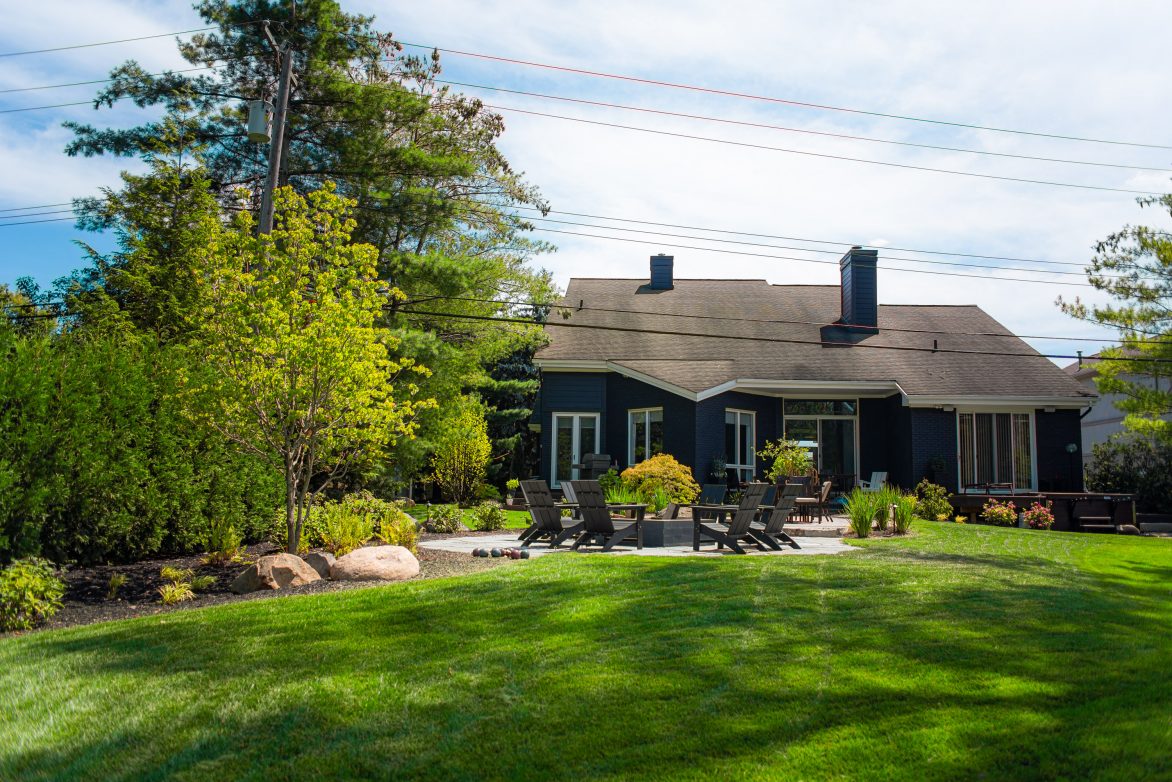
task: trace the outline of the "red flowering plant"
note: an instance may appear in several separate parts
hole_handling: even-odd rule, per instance
[[[997,526],[1015,526],[1017,522],[1017,508],[1012,501],[1001,502],[991,498],[983,505],[981,517],[985,523]]]
[[[1044,505],[1039,502],[1034,502],[1028,509],[1024,511],[1024,518],[1030,528],[1035,529],[1049,529],[1054,522],[1054,516],[1051,510],[1052,502],[1048,501]]]

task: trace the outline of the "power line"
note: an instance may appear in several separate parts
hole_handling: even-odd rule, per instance
[[[851,241],[816,239],[793,236],[768,234],[681,224],[668,223],[592,214],[552,209],[547,209],[549,213],[630,223],[746,236],[842,246],[853,246],[861,243]],[[930,250],[883,245],[883,246],[862,244],[860,246],[870,246],[876,249],[991,260],[1001,260],[1014,262],[1085,267],[1086,263],[1047,260],[1028,258],[967,253],[954,251]],[[539,208],[516,204],[513,208],[535,211],[544,211]]]
[[[779,147],[691,134],[645,128],[634,126],[490,104],[485,103],[486,107],[494,110],[518,113],[638,132],[776,152],[875,165],[926,172],[1002,181],[1139,195],[1160,196],[1158,192],[1026,178],[945,169],[901,163],[882,161]]]
[[[63,218],[50,218],[37,220],[14,222],[0,223],[0,228],[15,226],[20,225],[35,224],[56,222],[63,221],[72,221],[76,218],[70,217]]]
[[[71,45],[33,50],[0,53],[0,57],[10,57],[55,52],[76,49],[102,46],[197,33],[212,30],[219,29],[220,25],[201,28],[151,35],[89,43]],[[239,27],[262,23],[263,19],[253,21],[230,24],[224,26],[233,27]]]
[[[793,100],[688,84],[589,70],[487,54],[410,43],[399,41],[404,46],[440,51],[444,53],[577,74],[710,94],[781,104],[828,111],[833,111],[923,123],[1003,133],[1081,142],[1158,149],[1172,149],[1172,145],[1166,145],[1114,140],[1013,129],[865,110],[861,109]]]
[[[0,94],[51,89],[107,83],[115,79],[112,78],[94,80],[19,88],[1,89]],[[204,70],[219,69],[223,65],[212,65],[147,74],[148,77],[158,77],[172,74],[187,73]]]
[[[806,258],[688,245],[671,242],[663,242],[632,238],[607,236],[561,230],[535,226],[535,230],[559,234],[633,243],[651,246],[669,246],[682,249],[688,249],[742,256],[766,258],[824,265],[839,266],[838,261]],[[1012,277],[1000,277],[966,273],[884,266],[886,270],[891,271],[953,277],[962,277],[993,281],[1018,282],[1051,285],[1060,285],[1082,287],[1095,287],[1088,283],[1064,282]]]
[[[808,345],[837,348],[842,347],[911,352],[941,353],[1011,357],[1063,359],[1074,360],[1085,357],[1074,355],[1041,353],[1034,351],[1028,353],[903,346],[804,340],[786,338],[742,335],[719,335],[707,333],[577,323],[566,321],[562,322],[539,324],[544,326],[562,328],[585,328],[605,331],[672,336],[699,337],[713,339]],[[535,325],[532,319],[426,311],[399,310],[413,314],[471,320]],[[1172,359],[1153,358],[1141,360],[1152,363],[1172,363]],[[1096,360],[1137,360],[1132,358],[1103,357]]]
[[[531,302],[445,295],[434,295],[406,301],[407,305],[419,304],[434,300],[455,301],[541,308],[559,309],[682,318],[697,320],[714,320],[734,322],[759,323],[769,325],[794,325],[827,326],[835,324],[818,321],[766,318],[736,317],[698,314],[685,314],[654,311],[601,307],[586,305],[575,305],[572,301],[544,302]],[[1100,337],[1089,336],[1085,337],[1033,335],[1021,335],[1010,332],[964,332],[882,326],[879,331],[950,336],[970,336],[1086,342],[1103,341]],[[1172,343],[1170,340],[1146,340],[1146,342],[1159,344]],[[1117,338],[1111,337],[1104,341],[1118,342]],[[560,325],[555,321],[548,325]]]
[[[732,125],[813,135],[818,136],[916,148],[1023,160],[1166,173],[1172,173],[1172,169],[1136,165],[1089,161],[989,151],[976,149],[935,145],[799,128],[657,109],[606,102],[454,81],[436,79],[436,83],[479,89],[608,108]]]

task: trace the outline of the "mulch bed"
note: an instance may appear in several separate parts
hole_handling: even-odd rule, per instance
[[[237,596],[229,588],[234,579],[247,566],[241,562],[222,567],[203,565],[199,555],[146,561],[124,565],[107,565],[71,569],[61,575],[67,586],[62,609],[40,629],[57,628],[164,613],[246,600],[269,599],[292,595],[311,594],[385,585],[386,582],[369,581],[363,582],[322,580],[299,587],[276,590],[265,590]],[[420,563],[420,579],[454,576],[481,571],[510,561],[505,559],[476,558],[463,554],[420,548],[418,556]],[[165,566],[193,570],[196,576],[208,575],[216,579],[213,586],[198,593],[195,600],[172,606],[164,606],[159,601],[158,589],[164,582],[159,571]],[[248,560],[281,551],[271,544],[265,543],[248,547],[246,554]],[[107,599],[110,579],[113,574],[123,574],[127,580],[113,600]],[[456,535],[424,534],[420,540],[440,539]]]

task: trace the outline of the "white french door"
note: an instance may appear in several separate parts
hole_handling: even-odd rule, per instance
[[[551,487],[558,488],[562,480],[575,480],[579,478],[579,470],[573,466],[581,463],[584,454],[598,453],[600,444],[599,435],[599,425],[600,415],[596,413],[553,413],[553,422],[551,480]]]

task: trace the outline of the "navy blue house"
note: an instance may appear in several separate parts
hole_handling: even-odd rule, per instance
[[[1055,491],[1081,489],[1080,416],[1095,396],[975,306],[878,305],[876,251],[854,248],[841,259],[841,286],[771,285],[762,280],[674,279],[672,256],[653,256],[649,279],[573,279],[546,328],[550,343],[535,356],[543,378],[533,425],[540,430],[540,475],[554,486],[573,477],[583,454],[606,453],[620,469],[657,453],[669,453],[690,467],[702,483],[720,466],[743,480],[760,477],[764,470],[755,453],[766,441],[784,437],[802,442],[814,455],[820,474],[868,476],[882,470],[894,484],[909,488],[925,476],[954,490],[967,484],[1011,483],[1018,488]]]

